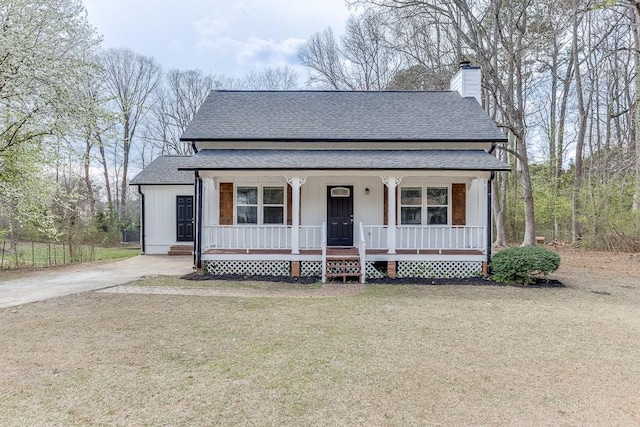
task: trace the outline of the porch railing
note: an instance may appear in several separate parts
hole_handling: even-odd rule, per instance
[[[403,226],[396,227],[396,249],[422,249],[426,250],[451,249],[458,249],[485,250],[485,226]],[[279,249],[284,250],[291,249],[291,227],[279,225],[219,225],[215,226],[204,226],[204,249]],[[358,246],[364,245],[366,249],[381,250],[388,249],[387,242],[387,227],[380,225],[362,225],[359,229],[361,237]],[[326,235],[326,231],[321,225],[315,226],[306,225],[299,228],[299,250],[318,250],[322,248],[322,240]]]
[[[359,224],[359,242],[358,247],[360,262],[361,274],[360,279],[360,283],[365,283],[366,277],[366,242],[364,228],[362,221]]]
[[[205,236],[204,249],[291,249],[291,227],[279,225],[214,225],[203,227]],[[299,249],[321,249],[321,226],[299,226]]]
[[[396,228],[396,249],[422,249],[426,250],[445,249],[461,249],[484,250],[485,246],[485,226],[407,226],[403,225]],[[387,226],[364,226],[364,232],[367,249],[387,249]]]

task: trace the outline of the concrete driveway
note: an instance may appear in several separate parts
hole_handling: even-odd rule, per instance
[[[100,289],[129,282],[145,276],[156,275],[182,275],[192,272],[192,257],[178,256],[174,257],[155,255],[141,255],[125,260],[102,264],[78,264],[55,270],[44,270],[33,273],[23,278],[4,281],[0,278],[0,308],[14,306],[72,294]]]

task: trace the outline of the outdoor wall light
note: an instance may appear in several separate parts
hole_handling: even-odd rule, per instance
[[[365,188],[365,193],[367,196],[370,192],[369,188]]]

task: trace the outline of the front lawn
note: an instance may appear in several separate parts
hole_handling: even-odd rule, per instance
[[[313,286],[279,284],[275,291],[264,284],[209,283],[212,289],[238,289],[233,297],[89,293],[1,310],[0,383],[0,425],[503,425],[634,425],[640,421],[640,277],[581,276],[579,270],[559,272],[567,288],[522,288],[487,286],[436,286],[356,285],[347,293],[325,291]],[[149,279],[152,286],[188,285],[176,278]],[[270,298],[254,295],[270,291]]]

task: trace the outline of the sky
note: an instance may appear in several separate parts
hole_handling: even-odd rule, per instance
[[[267,68],[287,65],[296,69],[302,84],[306,78],[306,71],[298,64],[297,51],[309,36],[330,26],[338,35],[342,34],[345,22],[350,13],[343,0],[209,0],[83,0],[90,22],[103,37],[103,48],[128,47],[137,53],[153,57],[166,69],[199,69],[207,73],[222,74],[232,77],[243,77],[249,72],[263,70]]]

